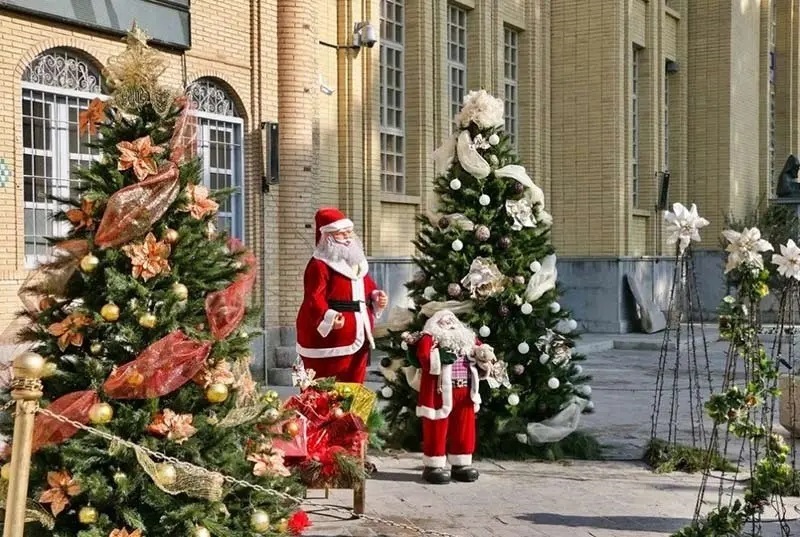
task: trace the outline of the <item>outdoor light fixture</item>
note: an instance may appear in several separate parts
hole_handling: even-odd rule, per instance
[[[373,48],[378,41],[378,36],[375,27],[370,23],[365,21],[355,23],[352,38],[352,44],[346,45],[339,45],[328,43],[320,40],[318,44],[339,50],[344,49],[354,50],[356,54],[364,47]]]

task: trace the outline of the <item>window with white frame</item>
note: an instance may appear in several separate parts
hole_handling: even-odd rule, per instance
[[[632,72],[631,113],[631,136],[632,190],[632,203],[634,208],[638,208],[639,204],[640,176],[639,164],[640,128],[639,100],[638,99],[641,49],[638,46],[634,46],[632,56]]]
[[[65,206],[54,198],[64,199],[74,197],[78,183],[73,170],[89,166],[98,156],[99,150],[85,146],[92,138],[91,134],[79,132],[79,113],[88,107],[91,100],[102,95],[100,71],[88,61],[69,49],[51,49],[37,56],[24,71],[22,77],[22,122],[23,160],[22,164],[24,211],[24,261],[27,269],[49,260],[52,254],[47,239],[65,236],[67,224],[53,221],[53,215]]]
[[[244,201],[243,182],[244,172],[243,137],[243,119],[238,116],[233,98],[227,90],[214,80],[209,78],[201,78],[190,85],[185,91],[195,104],[198,121],[197,137],[198,155],[201,160],[203,184],[211,190],[233,189],[232,194],[220,204],[217,225],[238,239],[244,240]]]
[[[451,123],[461,108],[466,89],[466,60],[467,41],[466,28],[467,11],[461,7],[450,4],[448,8],[447,29],[447,57],[449,98],[450,104],[450,115]]]
[[[405,109],[404,92],[405,82],[404,59],[404,0],[381,0],[380,85],[380,137],[382,189],[387,192],[404,194],[406,190],[405,177]]]
[[[505,129],[509,136],[512,144],[516,146],[516,141],[518,133],[518,73],[519,31],[509,28],[504,28],[504,95],[505,117]]]

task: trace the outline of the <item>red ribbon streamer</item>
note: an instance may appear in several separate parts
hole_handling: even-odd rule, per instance
[[[254,255],[243,247],[241,242],[233,238],[229,240],[228,246],[232,253],[242,253],[241,260],[248,269],[239,274],[234,282],[225,289],[210,294],[206,297],[205,308],[210,330],[215,339],[222,340],[229,336],[239,325],[244,318],[247,302],[247,298],[254,285],[256,272],[256,260]]]
[[[47,407],[48,411],[84,425],[89,423],[89,413],[92,406],[100,402],[97,392],[93,390],[87,390],[67,394],[55,400]],[[73,436],[79,430],[74,426],[60,421],[49,415],[40,414],[35,417],[32,452],[37,452],[41,447],[61,443]]]
[[[136,359],[121,366],[112,373],[104,384],[104,390],[108,396],[117,399],[142,399],[160,397],[178,389],[189,381],[202,369],[211,349],[211,342],[199,342],[191,339],[179,330],[171,333],[149,346]]]

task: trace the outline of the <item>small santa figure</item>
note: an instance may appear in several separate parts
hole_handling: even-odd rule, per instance
[[[304,298],[297,317],[297,350],[306,369],[314,369],[317,378],[334,377],[340,382],[364,383],[370,350],[375,347],[372,333],[374,321],[388,304],[388,295],[379,289],[368,273],[368,265],[361,242],[353,230],[354,224],[342,212],[334,208],[321,208],[315,214],[316,232],[316,248],[304,274]]]
[[[416,415],[422,418],[423,460],[424,465],[423,479],[432,484],[446,484],[452,479],[465,482],[472,482],[478,479],[479,473],[472,465],[472,455],[476,446],[476,413],[480,406],[481,400],[478,390],[479,379],[486,377],[486,371],[496,359],[490,346],[481,344],[472,330],[448,310],[441,310],[433,315],[425,324],[421,337],[416,345],[416,355],[421,367]],[[446,461],[452,465],[451,471],[446,471]]]

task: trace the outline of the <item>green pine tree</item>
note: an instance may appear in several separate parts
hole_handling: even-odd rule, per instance
[[[450,161],[446,174],[435,178],[435,191],[439,198],[438,221],[425,216],[419,218],[420,229],[414,243],[418,250],[415,262],[419,269],[413,280],[406,284],[414,303],[413,319],[405,330],[413,332],[421,330],[431,311],[425,309],[436,303],[450,301],[448,307],[475,330],[484,342],[493,346],[499,359],[507,362],[510,385],[492,389],[481,381],[482,406],[478,416],[478,454],[491,457],[564,456],[597,456],[597,444],[589,437],[576,433],[554,445],[532,445],[520,442],[517,435],[524,434],[528,423],[550,419],[575,398],[584,401],[584,412],[591,411],[589,380],[578,363],[585,358],[572,352],[573,343],[566,335],[574,330],[575,324],[557,302],[558,292],[555,284],[553,248],[550,238],[551,216],[545,211],[543,192],[526,176],[508,134],[503,131],[503,103],[482,91],[469,94],[455,124],[460,128],[438,153]],[[390,355],[381,364],[386,385],[380,392],[387,401],[385,412],[392,443],[417,451],[420,447],[420,424],[415,412],[417,393],[408,384],[408,346],[399,330],[392,330],[380,347]],[[548,347],[541,338],[549,336],[552,341]],[[476,276],[480,269],[486,278]]]
[[[31,325],[22,335],[47,361],[42,407],[69,394],[93,389],[101,401],[92,405],[89,414],[92,426],[150,449],[223,474],[297,496],[304,492],[297,480],[283,472],[254,472],[254,454],[270,455],[268,430],[282,419],[276,392],[259,395],[249,377],[250,342],[258,312],[248,310],[243,321],[227,337],[214,338],[205,309],[208,294],[228,288],[251,270],[244,251],[232,248],[225,233],[212,231],[215,203],[223,203],[229,192],[214,192],[209,199],[193,187],[201,181],[198,158],[180,160],[177,193],[165,213],[126,242],[102,249],[95,242],[111,197],[122,188],[141,183],[136,168],[168,169],[177,146],[170,143],[186,102],[157,85],[160,56],[146,45],[146,38],[135,29],[128,37],[127,55],[114,62],[117,78],[110,77],[111,102],[105,106],[98,100],[92,103],[83,127],[100,130],[91,142],[103,156],[89,167],[75,172],[81,183],[73,199],[59,200],[72,206],[57,217],[72,224],[66,240],[85,244],[88,250],[62,289],[52,277],[30,285],[27,291],[44,297]],[[53,529],[30,523],[27,535],[106,537],[113,535],[245,537],[286,534],[286,520],[297,506],[268,493],[224,484],[216,498],[198,494],[207,478],[184,483],[184,491],[173,495],[156,486],[156,480],[169,487],[178,469],[156,459],[155,478],[145,471],[135,452],[81,430],[65,441],[44,446],[33,454],[29,498],[53,517]],[[191,340],[210,343],[210,351],[199,374],[174,391],[155,398],[127,399],[110,397],[104,385],[115,370],[136,358],[143,350],[178,329]],[[119,144],[133,143],[140,161],[127,168]],[[224,421],[244,405],[254,410],[249,420]],[[142,370],[141,377],[128,377],[131,388],[143,383],[162,385]],[[62,271],[73,259],[63,257],[46,267],[51,275]],[[136,252],[130,247],[140,248],[151,263],[136,270]],[[204,203],[208,211],[189,211],[190,205]],[[147,163],[146,141],[156,148]],[[155,219],[145,210],[139,220]],[[214,370],[216,380],[201,377]],[[134,224],[130,222],[117,231],[126,232]],[[145,196],[138,199],[137,204],[152,202]],[[175,355],[162,356],[170,365]],[[169,422],[177,414],[178,427]],[[120,219],[134,214],[125,210]]]

